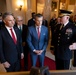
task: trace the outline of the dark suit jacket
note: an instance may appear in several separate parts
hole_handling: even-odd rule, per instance
[[[24,24],[22,26],[21,37],[22,35],[22,42],[26,42],[26,39],[28,31],[28,26]],[[14,25],[17,27],[17,24]]]
[[[0,29],[4,27],[4,22],[2,22],[4,21],[0,22]]]
[[[44,19],[42,25],[46,26],[47,27],[48,27],[48,23],[46,19]]]
[[[16,32],[17,39],[17,43],[16,46],[12,38],[6,28],[5,26],[4,28],[0,30],[0,61],[3,63],[7,61],[11,64],[14,63],[19,59],[21,59],[21,53],[23,52],[22,47],[22,40],[21,36],[17,27],[14,27],[15,32]]]
[[[35,25],[35,22],[32,17],[29,21],[28,19],[28,24],[26,25],[31,26]]]
[[[54,40],[53,44],[55,48],[55,54],[56,58],[62,59],[65,60],[70,60],[68,59],[72,58],[72,52],[69,48],[69,47],[72,43],[76,42],[76,28],[73,24],[69,22],[63,29],[60,29],[60,28],[56,30],[54,34],[54,37],[53,42]]]
[[[26,42],[26,40],[28,32],[28,26],[27,26],[23,24],[22,29],[22,41],[25,42]]]
[[[53,33],[55,28],[56,22],[57,19],[53,19],[53,17],[50,21],[49,27],[50,25],[51,29],[52,34]]]

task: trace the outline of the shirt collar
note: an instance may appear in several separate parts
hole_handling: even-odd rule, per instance
[[[5,26],[8,30],[12,28],[13,30],[13,27],[9,27],[5,25]]]
[[[68,20],[64,25],[64,28],[69,22]]]
[[[36,26],[37,29],[38,27],[41,28],[41,24],[40,26]]]

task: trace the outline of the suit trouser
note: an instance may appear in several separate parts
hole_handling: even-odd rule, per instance
[[[24,52],[24,66],[25,70],[28,70],[28,58],[29,50],[28,46],[24,46],[23,48]]]
[[[44,66],[44,62],[45,52],[44,52],[40,55],[36,55],[38,54],[32,53],[31,56],[32,66],[36,66],[37,59],[38,57],[39,63],[39,67],[43,67]]]
[[[74,50],[74,59],[73,66],[76,67],[76,50]]]
[[[20,71],[20,60],[16,60],[18,61],[12,64],[9,65],[12,65],[8,68],[6,68],[6,71],[9,72],[13,72]]]
[[[59,70],[68,70],[69,69],[70,61],[71,60],[64,60],[56,58],[56,69]]]

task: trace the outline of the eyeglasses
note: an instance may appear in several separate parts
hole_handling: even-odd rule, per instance
[[[18,22],[22,22],[24,20],[17,20]]]

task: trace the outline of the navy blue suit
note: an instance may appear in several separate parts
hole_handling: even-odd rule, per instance
[[[38,39],[38,35],[36,29],[36,27],[34,26],[32,26],[28,28],[29,33],[28,31],[27,41],[30,49],[30,52],[32,60],[32,66],[36,66],[36,61],[38,56],[39,57],[40,67],[42,67],[44,63],[44,58],[46,50],[46,49],[48,42],[48,31],[47,27],[43,26],[41,26],[40,39]],[[33,51],[34,49],[37,50],[44,50],[42,54],[40,55],[35,54]]]
[[[0,30],[0,61],[1,61],[1,63],[7,62],[6,61],[9,62],[12,66],[14,64],[17,63],[16,65],[18,65],[18,67],[15,67],[15,70],[13,70],[11,69],[11,65],[9,69],[6,69],[7,71],[17,71],[20,70],[20,63],[19,63],[21,58],[21,54],[24,51],[22,50],[22,38],[21,38],[21,35],[20,36],[19,29],[17,27],[14,27],[14,29],[17,37],[17,44],[15,44],[7,29],[6,29],[6,27],[3,27],[3,29]],[[18,60],[18,63],[17,63]],[[16,69],[16,68],[18,68]],[[19,64],[19,65],[18,65]]]

